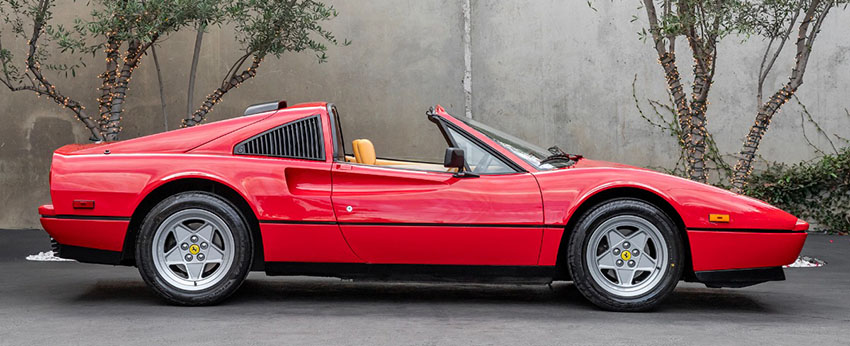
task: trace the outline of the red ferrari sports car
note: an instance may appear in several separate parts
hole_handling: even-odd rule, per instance
[[[40,206],[41,222],[61,257],[92,263],[137,266],[144,281],[168,302],[185,305],[216,304],[229,296],[239,287],[250,270],[263,271],[269,275],[303,275],[366,279],[541,283],[570,279],[587,299],[605,309],[627,311],[650,309],[664,299],[681,280],[701,282],[710,287],[740,287],[784,278],[782,266],[795,261],[806,239],[807,223],[766,203],[703,184],[641,168],[593,160],[566,153],[556,147],[545,150],[480,123],[450,115],[438,105],[426,114],[439,131],[434,141],[446,141],[445,160],[441,163],[380,158],[368,138],[352,141],[353,153],[347,153],[338,110],[330,103],[309,103],[287,107],[284,101],[250,106],[242,117],[120,142],[65,146],[55,151],[50,177],[52,204]]]

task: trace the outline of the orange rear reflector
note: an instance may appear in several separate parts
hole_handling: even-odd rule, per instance
[[[730,216],[727,214],[709,214],[709,221],[712,222],[719,222],[726,223],[730,222]]]

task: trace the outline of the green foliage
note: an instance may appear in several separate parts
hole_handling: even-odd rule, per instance
[[[776,164],[770,165],[766,171],[751,175],[744,193],[748,195],[768,202],[812,223],[818,229],[840,233],[850,232],[850,148],[843,148],[836,154],[825,155],[815,161],[792,165]]]
[[[122,42],[137,40],[144,43],[153,41],[157,38],[179,30],[194,23],[198,20],[209,20],[208,16],[214,16],[209,8],[211,1],[173,0],[148,1],[142,0],[97,0],[95,9],[91,11],[92,20],[87,22],[80,22],[91,35],[104,37],[111,36]]]
[[[291,0],[237,0],[225,7],[230,19],[236,27],[236,39],[247,53],[262,58],[271,55],[279,58],[281,54],[288,51],[299,52],[308,49],[316,52],[320,62],[324,62],[327,58],[325,53],[327,48],[322,39],[335,45],[339,44],[333,34],[322,27],[321,22],[329,20],[337,16],[337,10],[318,1],[308,0],[295,1]]]
[[[778,38],[788,26],[797,19],[800,11],[807,8],[813,0],[724,0],[720,1],[710,0],[652,0],[661,11],[659,15],[659,28],[663,36],[675,37],[688,35],[687,31],[693,28],[698,31],[700,37],[714,37],[719,40],[728,35],[740,35],[744,38],[755,35],[767,38]],[[823,0],[814,15],[834,6],[846,6],[850,0]],[[643,39],[646,34],[645,30],[640,33]]]
[[[71,26],[53,23],[53,15],[56,8],[56,0],[0,0],[0,83],[12,91],[29,91],[48,96],[54,102],[74,112],[76,117],[93,133],[92,140],[116,140],[122,129],[120,125],[132,75],[150,49],[171,34],[187,27],[202,31],[212,25],[233,28],[242,53],[227,73],[221,87],[209,96],[201,110],[200,122],[226,92],[256,75],[259,64],[267,56],[279,57],[286,52],[315,51],[320,62],[326,61],[327,44],[339,44],[333,34],[320,24],[337,16],[337,10],[316,0],[86,0],[85,5],[91,8],[88,16],[75,18]],[[44,69],[68,76],[76,76],[78,69],[87,66],[83,57],[94,58],[99,51],[105,54],[104,71],[97,77],[101,79],[97,118],[88,115],[83,104],[64,95],[41,73]],[[24,69],[15,65],[14,50],[6,49],[2,44],[11,37],[10,43],[27,41]],[[51,53],[64,55],[61,63],[48,62]],[[239,70],[246,61],[252,62],[247,70]],[[69,55],[76,55],[76,60],[68,59]]]
[[[748,35],[756,35],[768,38],[776,38],[783,35],[783,31],[794,23],[797,19],[803,15],[802,11],[811,5],[813,0],[737,0],[729,2],[735,11],[734,20],[735,31],[739,34]],[[821,13],[836,6],[845,7],[850,1],[846,0],[821,0],[820,4],[812,14],[814,18],[818,18]]]

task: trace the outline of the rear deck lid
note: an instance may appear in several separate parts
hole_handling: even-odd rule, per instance
[[[110,154],[147,153],[184,153],[208,142],[271,116],[275,112],[268,112],[260,114],[230,119],[151,135],[123,141],[86,144],[70,144],[59,148],[55,152],[62,155],[74,155],[101,154],[108,150]]]

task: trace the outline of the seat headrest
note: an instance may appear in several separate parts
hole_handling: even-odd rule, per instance
[[[362,164],[375,165],[377,160],[376,153],[373,145],[371,141],[367,139],[357,139],[352,142],[352,146],[354,151],[356,162]]]

